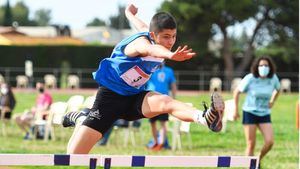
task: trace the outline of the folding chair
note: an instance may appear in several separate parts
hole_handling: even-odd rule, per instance
[[[283,80],[282,78],[280,82],[281,86],[281,90],[280,88],[281,92],[285,93],[283,92],[287,93],[290,93],[291,91],[291,80],[287,78],[283,78]]]
[[[83,103],[82,107],[85,108],[92,108],[93,105],[95,100],[95,96],[90,96],[86,98]]]
[[[28,86],[29,80],[27,76],[23,75],[20,75],[16,76],[16,81],[18,89],[19,88],[27,88]]]
[[[44,77],[45,85],[48,89],[49,88],[55,89],[57,86],[56,82],[57,83],[56,77],[52,74],[46,74]]]
[[[61,127],[62,120],[64,115],[65,115],[68,105],[66,102],[56,102],[50,105],[49,115],[45,125],[45,131],[44,140],[47,141],[51,135],[52,140],[55,140],[56,139],[54,130],[54,126],[57,125]]]
[[[74,89],[75,88],[79,88],[80,86],[80,81],[78,76],[76,75],[70,75],[67,77],[67,81],[68,83],[67,84],[68,88]]]
[[[181,138],[182,140],[181,135],[183,134],[187,134],[188,138],[189,149],[193,148],[192,147],[192,141],[190,131],[190,122],[187,122],[181,121],[178,119],[172,116],[168,119],[173,122],[172,135],[172,150],[176,150],[178,146],[179,151],[181,148],[182,150]],[[185,103],[187,104],[192,106],[192,103]]]
[[[8,123],[8,120],[5,119],[5,113],[7,112],[1,112],[1,116],[0,119],[1,117],[0,122],[2,127],[1,128],[2,132],[2,136],[6,137],[7,135],[6,128],[7,124],[5,123]]]
[[[227,100],[223,103],[225,103],[225,107],[223,115],[222,122],[223,126],[221,131],[224,132],[226,131],[227,123],[227,121],[234,121],[234,112],[235,106],[234,99],[229,99],[231,100]]]
[[[222,83],[221,79],[217,77],[213,77],[212,79],[211,77],[210,84],[210,92],[219,91],[219,92],[222,91]]]
[[[74,95],[72,96],[71,96],[67,102],[68,106],[67,112],[68,110],[68,112],[72,111],[76,111],[80,110],[81,106],[82,107],[84,100],[84,96],[80,95]]]
[[[231,83],[231,91],[234,91],[238,86],[242,79],[243,78],[234,78]]]
[[[5,79],[1,73],[0,76],[0,84],[5,82]]]

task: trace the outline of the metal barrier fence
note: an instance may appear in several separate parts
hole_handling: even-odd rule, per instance
[[[94,169],[98,166],[104,167],[104,169],[108,169],[115,166],[120,167],[185,167],[189,168],[194,167],[246,167],[252,169],[257,169],[259,165],[259,160],[257,156],[142,156],[120,155],[86,155],[44,154],[0,154],[0,166],[15,166],[19,165],[24,166],[89,166],[90,169]]]
[[[175,73],[177,81],[178,88],[181,90],[197,90],[204,91],[209,90],[210,80],[213,77],[219,77],[222,81],[222,89],[226,91],[230,90],[231,82],[225,79],[225,72],[197,71],[192,71],[176,70]],[[59,87],[63,80],[67,80],[62,78],[64,74],[63,72],[68,75],[69,74],[77,75],[80,80],[80,87],[85,88],[95,88],[98,86],[92,78],[91,73],[97,69],[92,69],[72,68],[65,71],[60,68],[34,68],[33,73],[33,77],[34,78],[30,79],[31,83],[42,80],[46,74],[52,74],[56,77],[57,81],[57,86]],[[12,86],[16,86],[16,75],[25,75],[25,67],[0,67],[0,73],[8,83],[9,82]],[[298,91],[299,87],[299,72],[278,72],[277,74],[280,79],[287,78],[291,80],[291,91]],[[233,77],[234,78],[238,77],[241,78],[249,72],[234,72]]]

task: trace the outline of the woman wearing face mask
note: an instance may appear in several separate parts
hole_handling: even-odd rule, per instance
[[[16,101],[11,89],[11,88],[8,84],[4,83],[2,83],[0,89],[1,94],[0,95],[0,117],[1,119],[5,119],[7,120],[11,119],[11,115],[16,103]]]
[[[245,92],[247,94],[243,106],[242,110],[243,114],[243,123],[246,141],[247,146],[246,149],[246,155],[250,156],[254,156],[254,151],[256,139],[256,129],[258,128],[262,134],[264,139],[264,144],[259,154],[260,160],[270,151],[274,143],[273,132],[271,121],[270,111],[279,93],[280,85],[279,80],[275,72],[275,66],[272,60],[268,57],[264,56],[256,59],[252,64],[251,69],[251,73],[245,76],[237,88],[234,92],[233,96],[235,101],[235,111],[234,115],[235,119],[239,118],[238,104],[239,100],[239,96],[241,92]]]

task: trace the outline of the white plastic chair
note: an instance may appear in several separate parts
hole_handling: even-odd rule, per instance
[[[84,102],[82,107],[85,108],[92,108],[93,105],[95,100],[95,96],[90,96],[86,98]]]
[[[291,91],[291,80],[287,78],[283,78],[283,80],[282,78],[280,82],[281,84],[281,90],[280,88],[281,92],[285,92],[290,93]]]
[[[1,73],[0,75],[0,84],[4,83],[5,81],[5,79]]]
[[[172,150],[176,150],[178,147],[179,151],[182,147],[181,139],[182,134],[186,134],[188,137],[188,144],[189,149],[192,149],[192,142],[190,130],[190,124],[192,123],[188,122],[180,121],[180,120],[172,116],[168,119],[172,122],[173,122],[172,131]],[[187,104],[192,106],[192,103],[185,103]]]
[[[234,99],[229,99],[231,100],[227,100],[223,103],[225,103],[225,107],[223,115],[222,122],[223,126],[221,131],[224,132],[226,131],[227,123],[227,121],[234,121],[234,112],[235,106]]]
[[[231,83],[231,91],[234,91],[238,86],[242,79],[243,78],[234,78]]]
[[[55,136],[54,127],[56,125],[61,126],[61,123],[64,115],[65,115],[68,105],[66,102],[56,102],[52,104],[51,104],[49,112],[48,118],[45,125],[45,132],[44,139],[46,142],[49,138],[49,135],[51,135],[52,140],[55,140]]]
[[[57,83],[56,85],[57,82],[56,77],[52,74],[47,74],[44,76],[45,86],[48,88],[53,88],[53,89],[57,87]]]
[[[71,89],[78,88],[80,87],[80,81],[78,76],[76,75],[69,75],[67,79],[68,84],[67,82],[68,89],[69,88],[73,88]]]
[[[28,87],[28,83],[29,81],[27,76],[23,75],[18,75],[17,77],[16,75],[16,79],[17,87],[20,88],[27,88]]]
[[[213,77],[212,79],[211,77],[210,84],[210,92],[219,91],[219,92],[222,91],[222,83],[221,79],[217,77]]]
[[[75,96],[71,96],[67,102],[68,106],[68,112],[73,111],[77,111],[82,107],[84,100],[84,96],[80,95],[73,95]]]

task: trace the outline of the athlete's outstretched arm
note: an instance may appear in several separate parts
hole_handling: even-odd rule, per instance
[[[140,37],[130,43],[125,47],[124,52],[127,56],[131,57],[142,56],[152,56],[154,57],[168,59],[176,61],[184,61],[190,59],[196,55],[197,54],[191,50],[193,49],[186,47],[188,46],[181,47],[179,46],[176,51],[173,52],[161,45],[157,44],[151,44],[147,38],[145,37]]]
[[[145,32],[149,31],[149,26],[136,16],[137,12],[138,12],[138,8],[133,5],[134,4],[129,4],[125,10],[125,14],[127,18],[134,27],[140,32]]]

